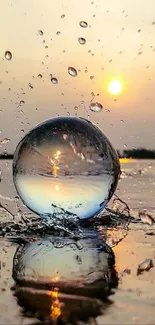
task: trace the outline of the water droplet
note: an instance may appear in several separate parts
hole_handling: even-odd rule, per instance
[[[57,84],[58,82],[57,78],[53,77],[52,76],[51,81],[53,84]]]
[[[65,18],[65,14],[62,14],[61,17],[62,19]]]
[[[76,77],[77,75],[77,70],[76,69],[72,67],[68,67],[68,72],[71,76]]]
[[[30,82],[28,85],[29,90],[30,89],[33,89],[34,88]]]
[[[100,112],[103,108],[103,107],[100,103],[96,102],[94,103],[90,103],[89,107],[91,111],[96,112]]]
[[[79,37],[81,38],[78,38],[79,43],[82,45],[84,45],[86,42],[85,38]]]
[[[19,106],[21,106],[25,104],[25,102],[26,101],[22,100],[19,102]]]
[[[72,218],[74,216],[84,219],[92,217],[101,211],[105,206],[113,194],[117,184],[120,172],[119,161],[116,152],[111,145],[109,141],[99,129],[89,121],[81,118],[63,117],[65,118],[58,117],[46,121],[36,127],[28,133],[18,145],[14,154],[13,167],[13,178],[18,193],[26,206],[41,216],[47,218],[52,218],[54,215],[56,219],[60,218],[62,221],[65,216]]]
[[[42,30],[38,30],[38,34],[41,36],[43,36],[43,31]]]
[[[56,35],[60,35],[61,33],[62,32],[58,31],[57,30]]]
[[[85,21],[80,21],[79,25],[83,28],[87,28],[88,27],[88,23]]]
[[[6,51],[5,53],[5,57],[7,60],[11,60],[12,58],[12,53],[10,51]]]
[[[90,76],[91,81],[93,78],[94,80],[94,76]]]
[[[42,74],[38,74],[37,78],[38,77],[40,80],[42,78]]]
[[[7,143],[11,141],[10,140],[9,138],[4,138],[4,139],[0,141],[1,146],[2,145]]]

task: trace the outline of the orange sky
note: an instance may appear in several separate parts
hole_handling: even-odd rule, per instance
[[[0,152],[6,151],[13,151],[21,137],[31,128],[43,120],[56,116],[57,113],[63,116],[75,114],[74,106],[78,106],[78,115],[89,119],[98,124],[116,148],[143,146],[155,148],[154,114],[155,101],[155,0],[146,1],[136,0],[84,0],[45,1],[37,0],[29,1],[25,0],[7,1],[1,0],[1,14],[0,25],[1,35],[0,58],[0,108],[1,112],[0,125],[0,142],[4,137],[11,138],[10,142],[0,147]],[[112,78],[119,78],[123,79],[124,89],[122,94],[116,97],[109,94],[107,90],[107,82]],[[99,113],[90,112],[89,105],[92,98],[92,92],[96,95],[94,100],[101,103],[104,109]],[[78,72],[77,78],[71,77],[68,73],[68,66],[74,66]],[[5,50],[11,50],[13,57],[11,61],[4,59]],[[88,23],[88,28],[80,28],[79,23],[82,19]],[[54,86],[50,80],[50,73],[59,80]],[[86,38],[86,44],[80,45],[78,41],[79,36]],[[19,101],[24,99],[25,103],[22,107],[18,107]],[[36,78],[39,73],[43,75],[42,79]],[[43,30],[43,36],[38,34],[38,30]],[[33,89],[29,89],[28,83],[32,83]]]

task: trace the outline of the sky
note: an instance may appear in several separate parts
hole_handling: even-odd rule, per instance
[[[115,148],[122,150],[128,148],[145,147],[155,149],[155,130],[154,126],[155,106],[155,1],[127,0],[61,0],[57,1],[51,0],[1,0],[0,25],[1,34],[0,47],[0,142],[7,138],[8,142],[0,146],[0,153],[6,152],[13,152],[21,138],[31,129],[39,123],[47,119],[58,116],[75,116],[84,117],[97,124],[109,139]],[[118,96],[111,95],[107,88],[108,82],[113,79],[122,80],[123,90]],[[103,108],[100,112],[92,112],[89,107],[91,100],[102,104]],[[77,76],[73,77],[68,74],[68,66],[74,67],[77,71]],[[6,51],[11,51],[12,59],[7,61],[4,55]],[[83,28],[79,25],[80,21],[86,21],[89,27]],[[85,38],[86,42],[83,46],[78,42],[79,37]],[[50,74],[58,80],[57,84],[52,84]],[[40,36],[39,30],[44,33]],[[42,78],[37,77],[41,74]]]

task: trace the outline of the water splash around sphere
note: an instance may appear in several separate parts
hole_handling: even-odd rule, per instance
[[[112,196],[116,188],[120,172],[120,167],[117,155],[106,136],[94,125],[91,122],[81,118],[65,117],[58,117],[46,121],[32,129],[20,142],[17,147],[14,155],[13,164],[13,178],[16,189],[19,195],[27,207],[42,217],[46,217],[51,218],[55,215],[57,210],[63,212],[57,216],[65,214],[76,216],[81,219],[90,218],[102,211],[109,200]]]

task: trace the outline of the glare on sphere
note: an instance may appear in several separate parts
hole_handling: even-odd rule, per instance
[[[69,212],[76,215],[81,219],[89,218],[99,213],[105,206],[113,194],[117,185],[120,171],[119,161],[116,152],[104,134],[94,125],[91,122],[81,118],[65,117],[58,117],[46,121],[32,129],[20,142],[17,147],[14,155],[13,164],[13,176],[16,189],[22,200],[28,208],[43,217],[50,216],[51,218],[56,208],[61,209],[65,212]]]

